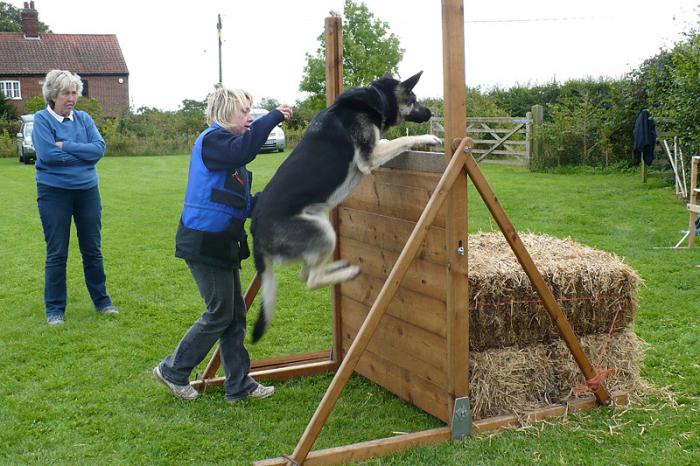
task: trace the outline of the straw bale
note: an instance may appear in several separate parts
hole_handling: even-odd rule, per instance
[[[585,385],[585,380],[564,342],[560,340],[549,344],[538,344],[523,348],[511,347],[470,353],[470,397],[473,415],[476,419],[507,414],[519,414],[555,403],[563,403],[576,396],[573,391],[574,387]],[[597,369],[611,369],[604,382],[606,388],[610,391],[642,392],[647,386],[640,376],[640,367],[642,363],[645,343],[629,330],[612,335],[603,359],[597,365],[607,333],[586,336],[581,339],[582,348]]]
[[[607,333],[615,319],[614,332],[620,332],[632,322],[637,306],[637,292],[641,280],[634,270],[613,254],[581,245],[570,239],[560,239],[545,235],[523,234],[521,238],[539,271],[550,288],[577,335]],[[559,333],[524,271],[501,233],[480,233],[469,236],[470,347],[474,352],[490,348],[521,347],[550,342],[558,338]]]

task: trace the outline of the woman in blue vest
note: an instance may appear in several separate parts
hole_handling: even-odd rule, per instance
[[[153,369],[154,376],[177,398],[193,400],[200,394],[188,384],[190,373],[207,355],[218,339],[225,376],[224,388],[227,401],[234,402],[245,397],[266,398],[274,394],[274,387],[261,385],[249,376],[250,366],[249,354],[244,346],[246,327],[246,311],[239,274],[240,262],[249,256],[244,224],[253,209],[250,191],[252,174],[244,167],[254,159],[274,127],[292,115],[292,109],[284,104],[253,122],[250,113],[253,101],[251,95],[244,91],[219,87],[209,96],[206,113],[209,127],[199,135],[192,148],[184,205],[176,237],[176,256],[186,261],[206,305],[206,310],[182,338],[175,351]]]
[[[106,290],[106,281],[101,250],[101,203],[96,165],[105,153],[105,143],[90,116],[85,112],[73,109],[84,87],[79,75],[63,70],[52,70],[46,75],[42,89],[47,108],[35,114],[32,137],[37,156],[36,163],[37,203],[46,242],[45,279],[44,296],[46,316],[48,325],[63,324],[67,298],[66,283],[66,266],[72,219],[75,223],[80,250],[82,257],[85,282],[96,312],[103,314],[118,314]]]

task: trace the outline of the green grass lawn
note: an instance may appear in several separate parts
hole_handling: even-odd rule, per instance
[[[292,451],[332,377],[309,377],[278,384],[278,393],[270,400],[247,400],[232,406],[225,403],[222,390],[211,390],[194,403],[176,401],[151,377],[151,370],[175,345],[204,308],[184,262],[174,257],[174,238],[185,187],[188,157],[182,156],[128,158],[108,157],[99,164],[103,212],[103,248],[110,295],[122,311],[116,318],[95,315],[83,282],[77,239],[72,238],[68,269],[69,302],[64,327],[46,326],[42,299],[44,244],[37,208],[33,167],[18,164],[15,159],[0,159],[0,375],[0,464],[243,464]],[[645,406],[614,412],[600,409],[518,430],[417,449],[367,463],[384,465],[511,464],[700,464],[700,246],[692,250],[660,249],[675,244],[688,219],[683,203],[675,198],[672,189],[656,178],[642,185],[637,174],[539,174],[515,168],[487,166],[484,172],[517,229],[571,238],[622,257],[645,279],[634,330],[650,344],[642,375],[656,387],[667,387],[672,398],[647,398]],[[359,377],[352,378],[314,448],[328,447],[436,427],[441,423]],[[329,348],[331,339],[328,289],[306,292],[297,280],[295,267],[280,275],[280,306],[267,336],[257,345],[248,345],[253,358]],[[497,228],[476,193],[470,188],[469,228],[471,232]],[[263,154],[252,165],[256,190],[260,189],[286,154]],[[246,262],[243,273],[245,283],[251,278],[252,262]]]

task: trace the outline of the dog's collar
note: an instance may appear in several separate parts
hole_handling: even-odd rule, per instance
[[[373,85],[370,86],[375,90],[375,91],[379,97],[381,108],[382,106],[382,113],[384,113],[387,107],[387,100],[385,95],[380,89]]]

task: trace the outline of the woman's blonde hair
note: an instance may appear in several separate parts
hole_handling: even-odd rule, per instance
[[[78,96],[82,95],[83,84],[79,75],[69,72],[71,71],[54,69],[48,72],[44,80],[42,87],[42,91],[45,102],[53,109],[54,107],[55,101],[59,94],[70,91],[72,87],[76,89]]]
[[[229,129],[233,126],[232,117],[235,111],[240,108],[250,107],[253,103],[253,99],[250,93],[240,89],[228,89],[222,86],[217,86],[215,90],[208,96],[206,115],[208,124],[217,123],[221,128]]]

